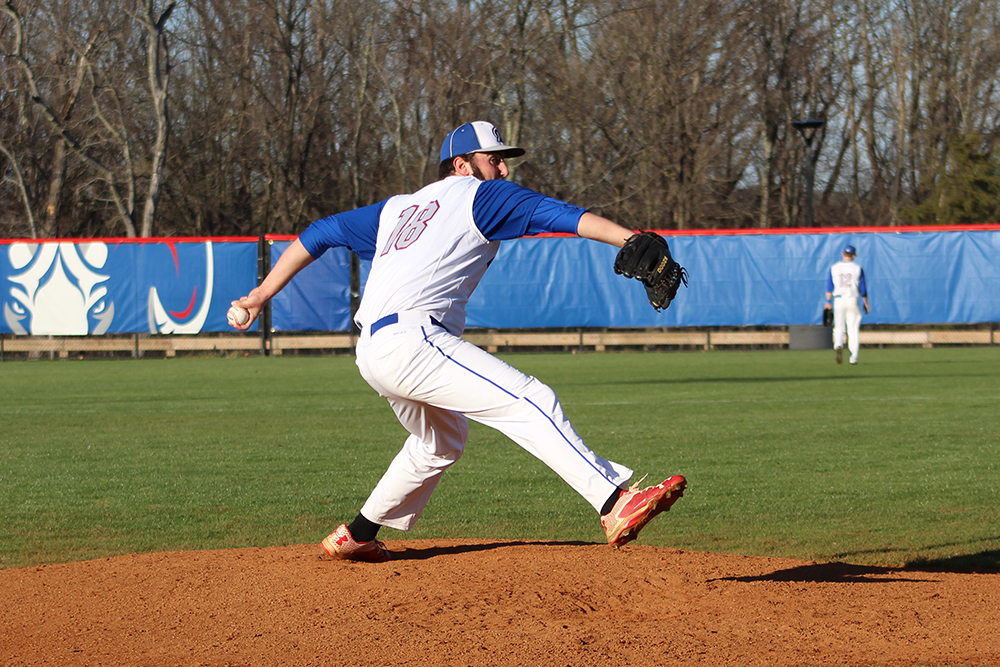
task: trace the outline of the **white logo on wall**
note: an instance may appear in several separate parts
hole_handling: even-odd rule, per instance
[[[80,244],[68,243],[47,243],[43,244],[13,243],[9,249],[9,259],[14,270],[22,273],[9,276],[9,280],[21,286],[10,289],[13,302],[4,305],[4,314],[7,324],[15,334],[54,335],[69,335],[102,334],[107,331],[114,317],[114,302],[106,299],[108,289],[100,284],[110,278],[96,270],[103,268],[108,258],[107,245],[101,242]],[[30,330],[23,325],[26,317],[29,321]],[[91,316],[96,322],[92,330],[90,324]]]
[[[155,286],[150,287],[148,301],[148,320],[150,333],[173,334],[192,334],[200,332],[208,316],[214,287],[214,260],[212,242],[208,240],[205,244],[206,254],[206,272],[204,296],[200,307],[196,315],[186,321],[172,317],[170,313],[162,304]]]
[[[12,332],[19,335],[101,335],[108,331],[115,317],[115,303],[105,283],[111,277],[98,271],[105,268],[109,255],[108,246],[104,242],[81,243],[19,243],[9,245],[9,262],[16,273],[7,278],[16,285],[10,289],[11,300],[4,304],[3,313],[6,322]],[[201,303],[193,316],[194,300],[186,313],[170,312],[163,306],[155,285],[148,288],[148,329],[150,333],[173,334],[199,333],[208,317],[214,286],[214,262],[212,242],[205,242],[206,272],[203,285]]]

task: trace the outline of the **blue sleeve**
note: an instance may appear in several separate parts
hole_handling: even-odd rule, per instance
[[[318,259],[328,249],[334,247],[348,247],[362,259],[369,260],[374,257],[380,213],[387,202],[383,202],[323,218],[313,223],[298,237],[313,259]]]
[[[562,202],[505,180],[501,179],[483,182],[477,190],[473,203],[473,218],[478,228],[489,240],[507,240],[547,232],[559,232],[576,234],[579,220],[585,209]]]
[[[834,285],[832,275],[832,269],[828,271],[827,282],[827,287],[826,291],[832,293],[834,290]]]
[[[867,292],[864,272],[861,268],[859,276],[859,282],[858,286],[860,295],[866,298]]]

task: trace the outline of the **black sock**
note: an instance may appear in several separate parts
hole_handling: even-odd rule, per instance
[[[609,513],[613,510],[615,504],[621,496],[622,490],[620,488],[615,490],[605,503],[600,513],[603,516]]]
[[[359,513],[353,521],[348,527],[353,537],[356,542],[368,542],[374,540],[381,526],[372,522]]]

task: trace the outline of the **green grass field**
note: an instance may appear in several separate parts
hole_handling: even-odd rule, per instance
[[[1000,348],[862,350],[860,366],[834,365],[832,352],[793,351],[508,355],[507,361],[553,386],[578,431],[599,454],[628,465],[654,483],[673,473],[685,474],[691,486],[682,501],[644,530],[640,542],[692,550],[890,565],[913,563],[956,569],[1000,568]],[[386,404],[364,383],[349,357],[263,358],[251,357],[121,361],[41,361],[0,363],[0,569],[140,552],[316,543],[338,523],[353,517],[405,437]],[[447,537],[602,541],[603,535],[593,511],[548,469],[496,432],[473,423],[467,453],[447,474],[413,532],[382,531],[384,539]]]

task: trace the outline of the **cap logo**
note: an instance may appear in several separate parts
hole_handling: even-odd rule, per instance
[[[518,157],[526,153],[523,149],[505,144],[499,131],[493,124],[485,121],[474,121],[460,126],[447,135],[441,149],[440,158],[442,162],[453,157],[473,152],[503,152],[506,157]]]

